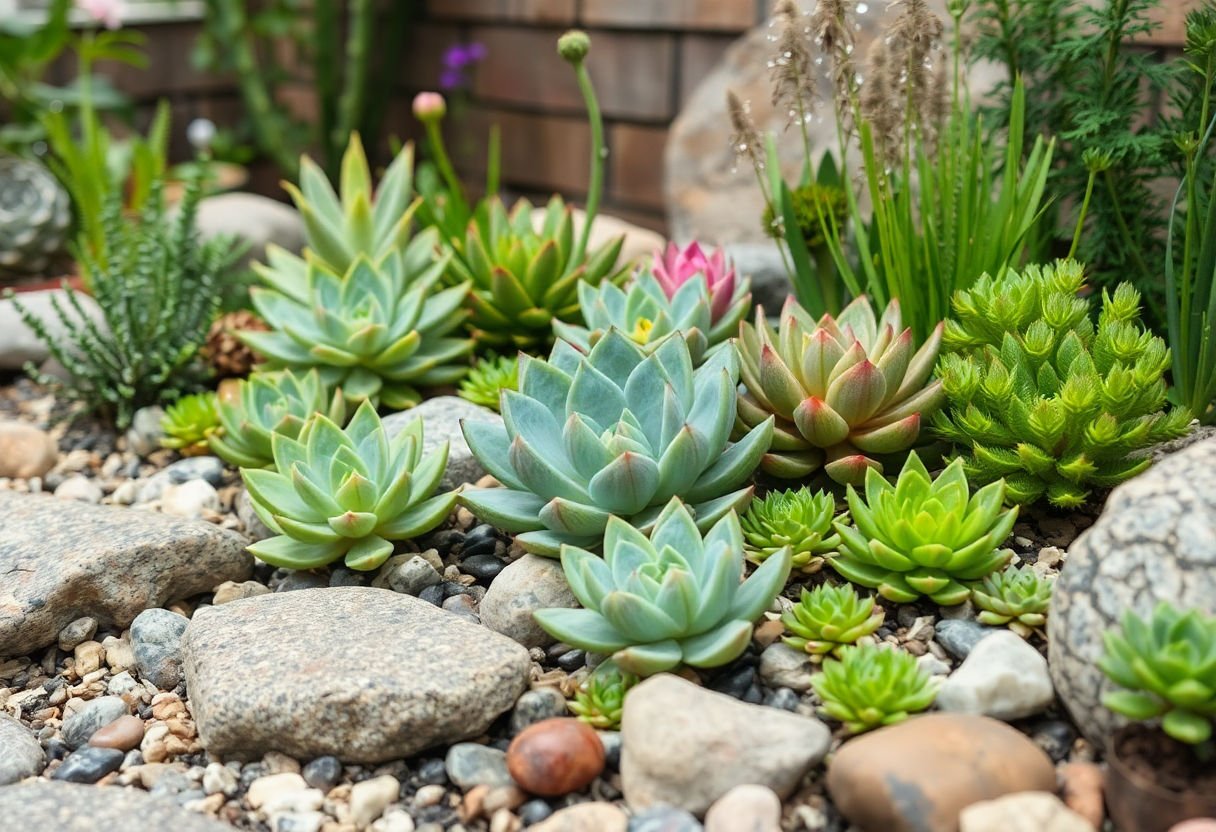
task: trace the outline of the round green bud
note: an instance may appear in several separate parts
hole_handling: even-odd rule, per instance
[[[585,31],[578,30],[570,30],[560,37],[558,41],[558,53],[565,60],[574,65],[580,64],[585,58],[589,52],[591,43],[590,38]]]

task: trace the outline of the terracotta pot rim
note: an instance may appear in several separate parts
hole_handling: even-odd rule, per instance
[[[1117,770],[1121,778],[1154,799],[1163,800],[1177,800],[1193,793],[1188,791],[1176,791],[1159,784],[1155,779],[1146,777],[1126,764],[1121,753],[1121,747],[1135,730],[1146,730],[1146,725],[1130,724],[1119,729],[1112,738],[1107,755],[1107,763],[1113,769]],[[1212,805],[1216,807],[1216,796],[1211,796]]]
[[[83,278],[77,274],[71,274],[9,284],[0,284],[0,292],[11,289],[17,294],[30,293],[60,289],[66,281],[69,288],[79,291],[85,291]]]

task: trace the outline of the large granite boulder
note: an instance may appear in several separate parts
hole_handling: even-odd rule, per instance
[[[13,300],[0,297],[0,369],[17,370],[29,362],[39,365],[50,357],[50,352],[44,341],[24,323]],[[68,337],[67,328],[54,309],[55,302],[67,313],[72,322],[81,322],[62,288],[24,292],[15,300],[43,324],[51,341],[60,342]],[[77,293],[76,298],[85,314],[96,324],[104,327],[104,320],[100,309],[92,297],[83,293]]]

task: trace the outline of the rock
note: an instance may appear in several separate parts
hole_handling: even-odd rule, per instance
[[[352,787],[350,795],[350,819],[359,828],[366,827],[381,816],[388,805],[397,799],[400,787],[399,781],[391,775],[383,775],[372,779],[359,782]]]
[[[110,772],[117,771],[126,755],[123,751],[111,748],[86,746],[71,753],[51,775],[51,779],[75,783],[94,783]]]
[[[212,603],[217,606],[235,601],[267,594],[272,591],[266,586],[254,580],[239,583],[232,581],[227,581],[215,587]]]
[[[814,666],[807,652],[794,649],[779,640],[763,650],[760,657],[759,672],[760,678],[771,687],[785,687],[802,694],[811,688],[811,676]]]
[[[526,686],[531,664],[527,651],[508,640],[412,597],[373,588],[340,587],[271,594],[198,610],[186,630],[183,651],[186,684],[203,746],[215,756],[249,758],[275,749],[301,760],[330,754],[348,762],[375,762],[406,757],[426,748],[479,735],[502,713],[509,709]]]
[[[1066,805],[1097,829],[1101,828],[1105,817],[1104,798],[1104,775],[1102,770],[1097,764],[1086,762],[1073,762],[1060,766],[1061,795]],[[1216,832],[1215,828],[1208,832]],[[1203,832],[1201,829],[1193,832]]]
[[[1189,433],[1176,439],[1154,445],[1142,453],[1150,458],[1154,464],[1169,456],[1180,452],[1193,445],[1211,438],[1216,437],[1216,425],[1198,425],[1197,422],[1192,422]]]
[[[197,480],[202,480],[217,488],[223,484],[225,468],[223,462],[216,456],[203,455],[181,459],[170,464],[161,472],[174,484],[182,484]]]
[[[54,494],[56,498],[94,504],[99,503],[103,496],[102,488],[92,479],[78,474],[67,478],[55,488]]]
[[[95,619],[88,617],[82,617],[71,622],[58,633],[58,644],[60,649],[69,652],[74,650],[76,646],[86,641],[91,640],[96,632],[98,624]]]
[[[1023,791],[1052,791],[1055,786],[1055,770],[1049,758],[1019,731],[989,717],[955,714],[930,714],[880,729],[848,741],[836,752],[827,774],[827,788],[838,810],[864,832],[931,832],[955,830],[959,812],[968,805]]]
[[[1096,665],[1104,652],[1103,633],[1115,627],[1129,609],[1146,619],[1157,604],[1165,600],[1180,609],[1193,608],[1216,614],[1216,439],[1209,439],[1165,460],[1112,492],[1099,519],[1070,546],[1068,562],[1055,584],[1048,618],[1049,664],[1056,691],[1085,737],[1101,747],[1124,721],[1100,705],[1102,696],[1115,688]]]
[[[27,478],[44,476],[56,464],[58,457],[58,445],[50,435],[30,424],[8,420],[0,420],[0,477]]]
[[[36,738],[22,723],[8,714],[0,711],[0,748],[3,752],[0,756],[0,786],[5,786],[36,775],[42,772],[46,764],[46,755]]]
[[[964,809],[958,819],[959,832],[1094,832],[1095,827],[1078,814],[1072,811],[1053,794],[1046,792],[1022,792],[987,801],[976,803]]]
[[[125,435],[129,450],[141,457],[145,457],[160,449],[160,440],[164,435],[162,424],[164,409],[159,406],[154,405],[138,409],[133,415],[132,422]]]
[[[665,805],[658,805],[636,813],[630,818],[627,828],[628,832],[700,832],[702,826],[693,815],[681,809]]]
[[[1199,818],[1195,819],[1190,819],[1174,825],[1170,828],[1169,832],[1216,832],[1216,819],[1206,818]]]
[[[46,342],[24,323],[12,300],[0,297],[0,370],[21,370],[28,361],[39,366],[51,356]],[[54,310],[53,304],[57,302],[73,322],[80,321],[64,289],[56,288],[47,290],[24,292],[18,296],[17,302],[45,327],[49,342],[60,344],[68,343],[68,329]],[[92,296],[76,291],[75,296],[86,316],[103,327],[105,319]]]
[[[588,250],[592,251],[621,235],[625,236],[618,263],[623,264],[636,261],[647,262],[656,249],[661,249],[665,244],[665,238],[656,232],[604,213],[597,213],[588,241]],[[580,234],[585,221],[585,212],[580,208],[573,208],[573,226],[576,237]],[[544,211],[534,211],[532,217],[534,226],[539,230],[543,225]]]
[[[96,731],[129,713],[129,706],[120,696],[104,696],[87,702],[80,709],[65,718],[60,734],[64,743],[69,749],[76,749],[86,744]]]
[[[154,608],[140,613],[131,624],[130,636],[136,667],[141,678],[164,690],[173,690],[181,680],[181,644],[189,619],[169,610]]]
[[[415,419],[422,418],[424,427],[423,455],[427,454],[446,442],[450,442],[446,469],[439,486],[440,491],[455,489],[462,484],[475,482],[487,473],[469,449],[460,428],[460,420],[501,422],[501,416],[493,411],[456,396],[438,396],[424,401],[419,405],[409,410],[391,414],[383,419],[384,430],[391,439]]]
[[[507,767],[505,752],[489,746],[467,742],[455,744],[449,749],[444,760],[447,777],[456,785],[466,790],[482,785],[492,788],[514,784]]]
[[[245,798],[250,806],[267,814],[282,811],[306,811],[319,809],[324,798],[319,790],[309,788],[299,773],[291,772],[283,772],[259,777],[250,784]]]
[[[750,277],[753,308],[763,306],[767,317],[777,316],[793,289],[782,253],[774,241],[727,244],[724,248],[735,267],[738,275]]]
[[[550,687],[541,687],[527,691],[520,697],[511,713],[510,724],[511,735],[515,735],[532,725],[546,719],[565,716],[567,712],[566,698],[557,689]]]
[[[664,803],[701,814],[733,787],[745,784],[765,785],[783,797],[790,795],[804,775],[826,755],[831,732],[818,720],[775,709],[743,703],[723,694],[708,691],[676,676],[662,674],[649,678],[631,690],[626,699],[622,721],[621,775],[624,795],[631,808],[640,809]]]
[[[4,517],[4,533],[0,535],[0,573],[7,576],[0,590],[0,651],[8,655],[24,655],[56,642],[61,629],[78,618],[88,615],[109,628],[124,629],[142,610],[208,591],[222,580],[245,580],[253,564],[240,537],[204,522],[182,520],[129,509],[58,501],[42,496],[0,492],[0,517]]]
[[[186,518],[201,518],[209,511],[218,511],[220,507],[218,494],[214,486],[204,480],[191,480],[180,484],[169,485],[161,495],[161,509],[165,514]]]
[[[104,648],[95,641],[86,641],[76,646],[73,651],[73,667],[78,675],[83,676],[100,669],[104,656]]]
[[[315,759],[303,766],[301,773],[304,779],[309,786],[328,792],[340,779],[342,772],[342,763],[337,757],[327,755]]]
[[[538,609],[554,607],[575,608],[578,604],[566,581],[559,560],[526,554],[503,569],[492,582],[480,604],[479,611],[482,622],[486,627],[511,638],[525,647],[545,647],[557,641],[535,622],[532,613]]]
[[[512,740],[506,754],[506,763],[511,776],[520,787],[533,794],[552,797],[561,796],[586,787],[603,771],[605,762],[605,750],[594,729],[580,720],[567,717],[558,717],[541,721],[526,728]]]
[[[9,830],[42,830],[58,832],[96,832],[100,830],[119,830],[125,832],[231,832],[232,826],[181,808],[169,799],[152,797],[147,792],[134,788],[82,786],[70,783],[38,781],[0,789],[0,814]]]
[[[627,832],[628,818],[622,810],[612,803],[598,802],[588,802],[574,805],[555,812],[545,820],[529,828],[533,832]]]
[[[237,492],[234,502],[235,511],[242,524],[246,536],[256,542],[275,536],[274,532],[267,527],[253,509],[252,501],[246,489],[242,488]]]
[[[207,765],[202,778],[202,784],[205,795],[222,794],[229,796],[235,793],[238,787],[237,776],[230,768],[219,762],[212,762]],[[307,784],[315,787],[314,783]]]
[[[442,577],[433,565],[419,555],[399,555],[386,562],[377,580],[383,579],[383,583],[395,592],[417,597],[423,589],[441,583]]]
[[[502,559],[490,554],[480,554],[465,558],[460,565],[460,572],[473,576],[480,584],[489,584],[497,575],[501,573],[506,565]]]
[[[96,731],[88,740],[88,744],[95,747],[114,748],[122,751],[126,751],[139,747],[144,735],[144,721],[136,716],[124,714]]]
[[[394,809],[387,812],[378,820],[372,824],[370,828],[371,832],[415,832],[416,827],[413,819],[408,812],[400,809]]]
[[[274,245],[298,254],[306,244],[307,238],[302,220],[297,211],[280,201],[256,194],[233,191],[209,196],[200,201],[198,208],[197,226],[200,237],[205,240],[221,234],[233,235],[249,245],[236,268],[243,267],[255,261],[264,261],[267,246]]]
[[[1011,630],[992,634],[978,643],[959,667],[947,679],[938,692],[936,703],[939,709],[944,711],[985,715],[1008,721],[1042,713],[1054,700],[1054,691],[1046,661],[1039,652]]]
[[[716,801],[705,814],[705,832],[781,832],[781,800],[772,790],[762,786],[748,784],[735,787]]]
[[[114,672],[120,674],[128,668],[133,668],[135,665],[133,652],[128,638],[117,638],[113,636],[107,636],[102,643],[106,656],[106,663]]]
[[[934,638],[945,650],[957,659],[965,659],[980,641],[1003,630],[1002,628],[989,627],[967,619],[943,619],[936,623]]]

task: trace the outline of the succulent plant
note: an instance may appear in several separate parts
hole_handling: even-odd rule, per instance
[[[941,327],[918,349],[914,349],[912,331],[902,327],[898,301],[892,301],[878,321],[864,295],[851,302],[836,319],[826,314],[815,324],[791,296],[781,312],[779,329],[775,332],[759,307],[754,324],[740,324],[741,377],[747,390],[739,398],[738,430],[744,430],[775,414],[777,420],[772,447],[761,467],[775,477],[802,478],[822,468],[833,481],[860,485],[870,467],[882,473],[887,456],[908,451],[918,439],[922,421],[933,413],[944,398],[940,382],[930,380],[939,347]]]
[[[802,236],[808,249],[813,253],[826,247],[821,215],[841,229],[849,222],[849,201],[847,192],[838,184],[812,181],[791,189],[789,193],[792,210]],[[774,214],[774,205],[766,204],[762,219],[762,227],[765,234],[779,240],[784,239],[785,233],[781,217]]]
[[[0,272],[8,271],[25,274],[41,272],[48,267],[52,258],[66,250],[72,218],[70,196],[52,174],[38,161],[0,154]]]
[[[495,410],[499,410],[501,390],[518,390],[518,359],[513,356],[498,356],[490,354],[475,363],[461,384],[458,392],[461,397],[475,404]]]
[[[850,484],[847,499],[854,526],[836,520],[835,526],[843,541],[840,554],[828,563],[849,581],[877,589],[882,596],[898,603],[909,603],[924,595],[944,607],[965,602],[971,591],[961,582],[978,580],[1001,568],[1012,557],[1011,551],[998,549],[1011,532],[1018,512],[1017,507],[1002,511],[1005,492],[1003,480],[992,483],[971,495],[961,460],[955,460],[934,480],[916,453],[911,453],[894,487],[875,470],[867,471],[864,498]]]
[[[1161,727],[1166,734],[1182,742],[1195,745],[1210,741],[1216,719],[1216,617],[1194,609],[1181,612],[1165,601],[1156,607],[1147,621],[1130,611],[1125,613],[1119,630],[1104,633],[1105,653],[1098,663],[1101,670],[1114,682],[1125,689],[1106,693],[1102,701],[1111,710],[1140,722],[1161,717]]]
[[[1151,461],[1138,450],[1185,433],[1191,415],[1184,409],[1165,410],[1166,390],[1163,376],[1171,361],[1164,341],[1139,325],[1139,295],[1129,283],[1119,286],[1112,295],[1104,291],[1097,327],[1090,318],[1090,301],[1076,297],[1084,282],[1084,267],[1075,261],[1061,261],[1049,266],[1029,266],[1020,273],[1007,272],[1000,280],[984,275],[969,290],[956,293],[953,303],[958,320],[948,323],[944,340],[947,352],[938,368],[950,406],[937,415],[934,425],[939,434],[959,447],[969,478],[981,485],[1004,477],[1009,501],[1024,504],[1047,498],[1053,505],[1069,508],[1083,504],[1095,487],[1112,487],[1145,469]]]
[[[364,401],[345,430],[319,412],[307,419],[297,438],[275,433],[272,440],[275,469],[243,468],[241,474],[258,517],[277,535],[250,545],[248,551],[271,565],[300,570],[322,567],[339,559],[350,569],[365,571],[379,567],[393,551],[393,541],[412,538],[429,531],[443,521],[455,505],[455,491],[431,496],[443,474],[449,452],[447,443],[422,458],[423,426],[420,418],[412,421],[390,440],[372,404]]]
[[[520,390],[503,392],[503,423],[464,421],[461,426],[472,453],[505,487],[465,490],[460,501],[482,519],[517,535],[515,541],[529,552],[554,556],[562,543],[596,547],[612,514],[626,519],[646,531],[671,498],[678,495],[689,503],[703,531],[731,510],[745,508],[753,489],[744,486],[771,440],[772,420],[761,423],[736,443],[727,442],[733,421],[739,358],[731,346],[718,350],[695,372],[686,342],[670,336],[650,354],[613,328],[586,355],[564,341],[557,341],[548,362],[520,354]]]
[[[841,648],[877,631],[884,621],[885,614],[872,597],[860,597],[850,584],[839,585],[822,584],[810,590],[803,588],[799,602],[783,614],[781,620],[792,636],[783,637],[784,644],[810,654],[813,661],[820,661],[825,654],[838,653]]]
[[[500,198],[486,199],[482,216],[470,223],[465,237],[446,241],[452,252],[449,268],[449,280],[471,284],[468,302],[471,313],[469,328],[479,344],[530,350],[553,342],[553,320],[573,321],[579,319],[578,286],[581,280],[594,286],[605,280],[619,280],[626,273],[616,265],[623,242],[623,234],[577,260],[573,258],[576,243],[572,209],[555,196],[549,203],[539,228],[534,225],[533,208],[526,200],[518,201],[509,215]]]
[[[751,641],[753,621],[770,605],[783,586],[791,568],[788,549],[775,554],[740,584],[744,566],[742,534],[736,514],[728,512],[702,537],[690,508],[674,497],[661,512],[648,537],[617,516],[608,518],[603,557],[573,546],[562,546],[562,566],[571,590],[585,609],[550,608],[536,611],[533,618],[553,637],[586,650],[609,654],[623,671],[646,677],[684,664],[705,668],[722,666],[738,657]]]
[[[977,617],[981,623],[996,626],[1006,625],[1025,639],[1045,624],[1054,582],[1031,568],[1023,566],[1003,570],[984,577],[981,583],[973,586],[971,592],[971,601],[981,611]]]
[[[796,490],[773,491],[758,499],[754,499],[741,519],[749,560],[758,563],[785,546],[791,548],[793,569],[809,574],[819,571],[825,559],[834,555],[841,541],[832,524],[836,506],[835,499],[831,494],[821,491],[812,492],[804,486]]]
[[[822,713],[841,722],[848,731],[855,734],[903,721],[910,715],[932,706],[941,680],[921,668],[911,654],[895,649],[870,645],[842,647],[839,652],[840,659],[825,659],[821,671],[811,677],[812,687],[823,703]]]
[[[315,369],[298,375],[290,371],[255,373],[247,380],[227,380],[221,383],[217,395],[218,416],[223,432],[210,436],[211,451],[233,466],[245,468],[263,468],[274,465],[273,435],[281,434],[293,439],[298,437],[306,421],[315,413],[325,413],[331,421],[340,424],[345,420],[346,406],[340,390],[331,394]]]
[[[210,438],[224,431],[219,419],[215,392],[206,392],[184,396],[180,398],[166,409],[161,421],[163,435],[160,441],[163,447],[177,450],[184,456],[202,455],[208,451]]]
[[[597,666],[590,676],[583,682],[568,705],[569,710],[580,719],[595,728],[603,730],[615,730],[619,728],[625,695],[639,680],[636,675],[622,671],[613,661],[606,661]]]
[[[666,249],[655,251],[650,269],[668,299],[673,300],[684,285],[698,276],[704,277],[709,292],[711,326],[705,334],[711,345],[719,343],[737,333],[739,324],[747,313],[751,303],[750,278],[737,279],[736,270],[723,249],[717,248],[708,256],[695,240],[681,250],[674,242],[669,242]]]

